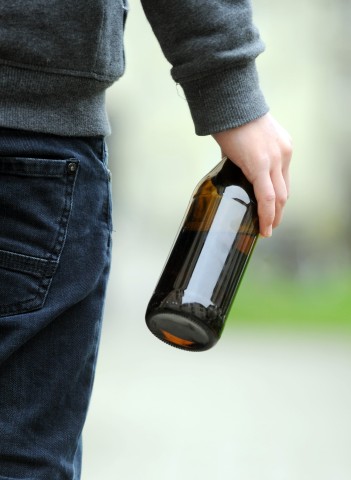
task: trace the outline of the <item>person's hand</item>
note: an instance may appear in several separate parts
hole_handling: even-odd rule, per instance
[[[273,228],[281,222],[283,210],[289,194],[289,165],[292,154],[292,148],[290,136],[276,121],[270,114],[266,115],[242,126],[217,133],[212,135],[219,145],[223,154],[232,160],[243,172],[246,177],[253,185],[255,194],[258,204],[258,211],[260,227],[260,234],[265,237],[271,237]]]

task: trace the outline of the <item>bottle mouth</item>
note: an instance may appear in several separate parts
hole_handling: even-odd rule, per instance
[[[208,327],[181,313],[167,311],[169,312],[158,312],[150,316],[146,320],[147,324],[152,333],[161,340],[170,345],[184,350],[193,351],[205,351],[212,347],[218,340],[213,333]]]

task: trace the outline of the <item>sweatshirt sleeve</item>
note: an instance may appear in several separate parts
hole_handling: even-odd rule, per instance
[[[197,135],[206,135],[242,125],[267,113],[268,109],[263,95],[260,89],[255,62],[256,57],[263,51],[264,46],[252,21],[252,12],[249,0],[142,0],[144,10],[166,58],[172,65],[171,73],[174,80],[182,86],[191,112]]]

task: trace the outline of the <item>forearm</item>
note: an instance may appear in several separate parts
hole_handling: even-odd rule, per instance
[[[253,24],[249,0],[213,0],[209,1],[195,0],[142,0],[145,11],[166,57],[172,65],[172,77],[183,86],[195,125],[196,132],[200,135],[212,134],[219,145],[223,153],[239,166],[253,185],[258,203],[258,210],[260,222],[260,233],[264,236],[270,236],[273,228],[280,223],[289,191],[289,165],[292,152],[290,137],[270,115],[260,88],[254,59],[263,51],[263,45]]]
[[[172,65],[171,73],[175,81],[181,84],[186,96],[194,122],[196,131],[200,136],[224,130],[244,124],[265,114],[268,110],[260,89],[254,60],[263,50],[263,45],[253,24],[250,3],[246,0],[236,0],[232,1],[216,0],[205,2],[198,0],[161,0],[157,2],[150,0],[142,0],[144,9],[166,57]]]

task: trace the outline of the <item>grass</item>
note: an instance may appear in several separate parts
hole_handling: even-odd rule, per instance
[[[312,326],[346,328],[351,330],[351,276],[345,276],[334,278],[316,280],[312,282],[298,282],[283,278],[267,282],[255,279],[248,275],[244,279],[234,302],[226,325],[245,324],[254,324],[273,325],[278,327],[291,326],[300,328]]]

